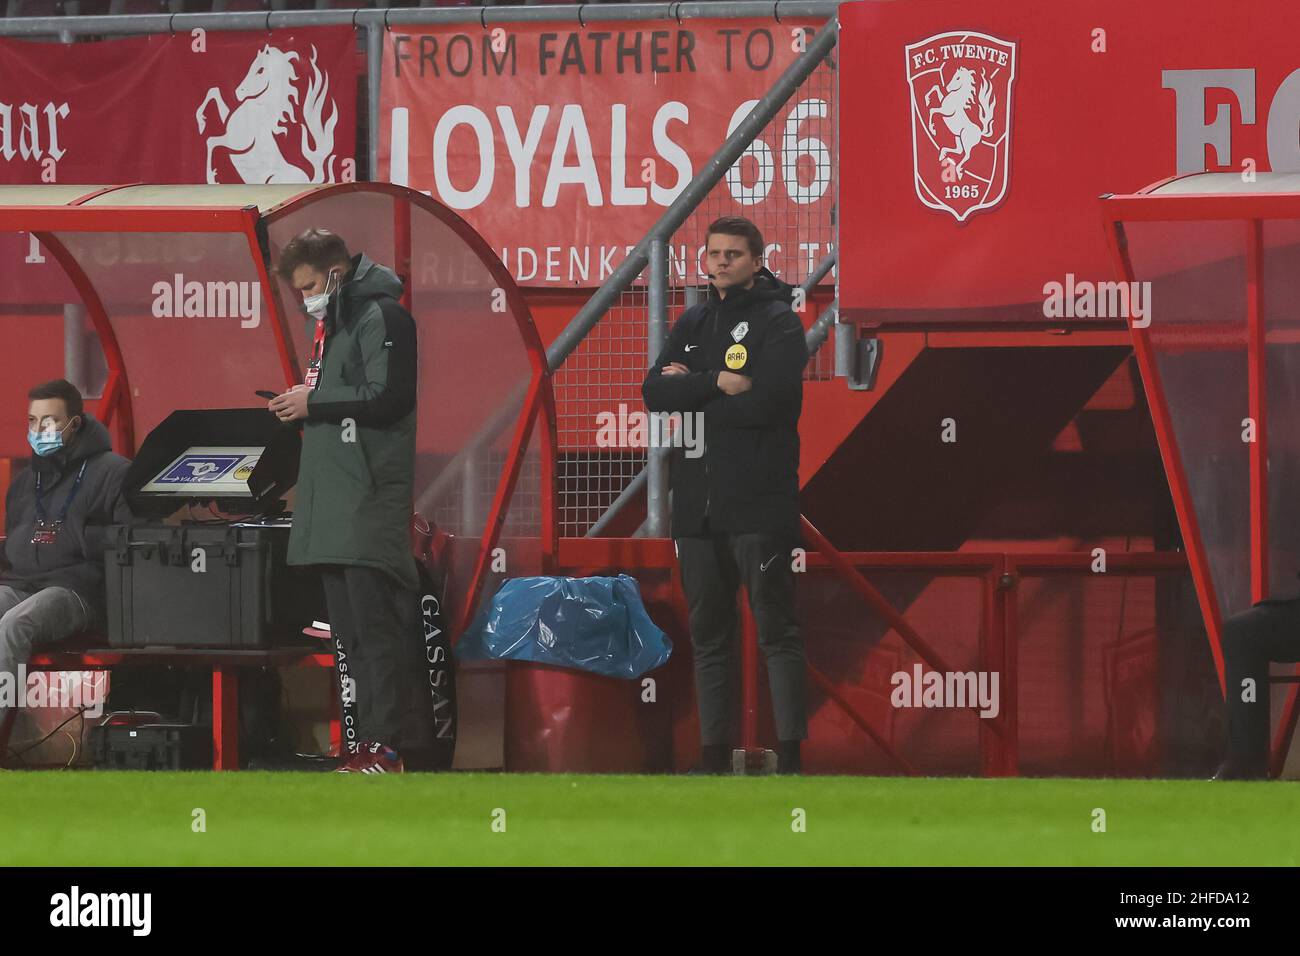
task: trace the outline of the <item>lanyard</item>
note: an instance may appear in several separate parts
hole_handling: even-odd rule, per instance
[[[324,317],[317,319],[312,349],[312,353],[304,380],[304,384],[311,388],[315,388],[318,382],[323,355],[323,348],[325,336],[325,322]]]
[[[311,362],[318,365],[322,359],[323,351],[323,345],[325,337],[325,320],[322,318],[317,320],[314,335]]]
[[[71,490],[62,508],[56,523],[61,525],[66,518],[71,504],[77,493],[82,481],[88,460],[83,460]],[[47,516],[42,496],[42,474],[38,471],[36,477],[35,491],[37,518],[43,525]]]

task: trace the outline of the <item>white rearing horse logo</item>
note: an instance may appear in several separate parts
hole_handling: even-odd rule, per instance
[[[216,147],[229,149],[231,162],[245,184],[334,182],[334,129],[339,119],[335,102],[329,99],[330,115],[322,115],[328,99],[328,80],[316,66],[316,48],[312,46],[311,61],[312,72],[304,100],[301,151],[311,168],[310,174],[285,158],[275,137],[286,135],[285,120],[296,124],[295,105],[299,100],[293,61],[299,58],[297,52],[285,52],[268,44],[259,50],[245,77],[234,90],[238,102],[234,110],[229,109],[218,87],[210,88],[196,113],[199,133],[205,132],[207,106],[215,101],[225,131],[206,140],[206,182],[218,182],[212,159]]]
[[[968,112],[975,97],[975,74],[969,67],[958,67],[945,90],[936,84],[926,94],[922,105],[928,106],[931,96],[938,96],[941,102],[939,106],[929,110],[928,127],[931,134],[935,134],[935,114],[941,116],[948,129],[956,138],[958,146],[941,148],[938,158],[941,166],[950,154],[962,156],[955,169],[958,181],[962,179],[965,165],[971,157],[971,150],[992,134],[996,104],[991,81],[998,71],[994,71],[993,77],[982,76],[979,97],[980,124],[973,121]]]

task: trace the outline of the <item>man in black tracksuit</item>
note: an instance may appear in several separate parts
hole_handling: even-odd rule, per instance
[[[808,358],[803,326],[792,309],[793,289],[762,266],[763,242],[758,228],[743,218],[727,217],[711,223],[705,242],[711,283],[706,301],[687,309],[673,327],[667,343],[643,382],[643,395],[649,411],[699,415],[705,453],[695,458],[674,447],[671,467],[672,527],[689,612],[705,772],[725,772],[730,756],[737,667],[737,587],[745,585],[766,661],[780,746],[778,771],[792,774],[800,770],[800,741],[806,737],[805,658],[794,610],[792,551],[799,543],[798,421],[801,409],[803,368]]]

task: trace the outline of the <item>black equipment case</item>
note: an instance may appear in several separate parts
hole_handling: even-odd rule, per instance
[[[212,736],[211,731],[193,724],[164,723],[159,714],[131,713],[109,714],[101,725],[92,728],[91,747],[95,769],[130,770],[182,770],[209,769],[211,765]]]
[[[296,481],[301,440],[297,427],[281,423],[265,409],[176,411],[148,435],[125,477],[123,490],[134,517],[133,524],[111,526],[104,541],[109,645],[115,647],[200,647],[252,649],[308,643],[301,630],[325,614],[318,575],[305,568],[288,567],[285,561],[290,527],[283,498]],[[214,507],[238,520],[215,518]]]

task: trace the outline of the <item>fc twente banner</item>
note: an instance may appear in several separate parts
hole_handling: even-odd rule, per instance
[[[1201,171],[1300,171],[1300,52],[1281,39],[1298,22],[1294,0],[1257,0],[1246,8],[1168,0],[1092,0],[1087,4],[1015,0],[933,0],[929,2],[858,2],[840,6],[841,150],[853,159],[853,175],[843,180],[840,197],[840,315],[867,324],[1047,321],[1052,290],[1116,280],[1101,223],[1099,196],[1133,192],[1170,176]]]
[[[483,235],[522,286],[595,287],[618,265],[791,63],[824,21],[785,18],[760,20],[693,19],[684,24],[620,22],[582,28],[553,24],[512,24],[485,30],[460,26],[385,33],[381,90],[380,174],[392,181],[421,191],[453,209]],[[832,248],[835,187],[834,62],[820,66],[710,197],[705,208],[716,215],[745,215],[784,233],[766,236],[769,267],[779,274],[802,276]],[[700,277],[702,235],[692,247],[679,232],[669,256],[678,276],[686,276],[693,258]]]
[[[360,65],[353,28],[345,26],[237,33],[209,31],[71,44],[0,41],[0,184],[109,184],[139,181],[161,183],[322,183],[356,180],[357,135],[356,94]]]

